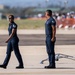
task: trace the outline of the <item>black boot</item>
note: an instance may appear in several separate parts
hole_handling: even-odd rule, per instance
[[[21,66],[17,66],[16,69],[23,69],[25,67]]]
[[[53,66],[46,66],[43,68],[48,69],[55,69],[57,67]]]
[[[6,66],[4,65],[0,65],[0,67],[6,69]]]

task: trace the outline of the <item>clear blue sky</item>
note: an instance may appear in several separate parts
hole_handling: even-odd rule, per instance
[[[41,6],[45,6],[46,4],[46,0],[0,0],[0,4],[8,5],[12,7],[13,6],[23,6],[21,7],[30,6],[37,6],[40,2]],[[66,0],[49,0],[48,4],[59,4],[59,1],[61,1],[60,5],[64,5],[64,1]],[[68,2],[68,6],[75,6],[75,1],[74,3],[75,0],[67,0]]]

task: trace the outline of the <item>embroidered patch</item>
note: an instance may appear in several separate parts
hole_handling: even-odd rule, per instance
[[[53,20],[52,23],[55,23]]]
[[[14,29],[16,26],[17,25],[13,25]]]

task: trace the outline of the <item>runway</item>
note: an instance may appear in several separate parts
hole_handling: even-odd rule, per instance
[[[63,58],[58,61],[56,61],[56,69],[44,69],[44,66],[48,65],[48,61],[45,61],[44,64],[40,64],[41,60],[48,58],[46,51],[45,42],[45,34],[32,34],[28,33],[30,34],[26,33],[28,34],[19,34],[18,36],[20,40],[19,45],[20,51],[23,58],[24,64],[24,69],[22,70],[20,69],[18,70],[14,68],[18,65],[18,63],[14,54],[14,52],[12,52],[11,59],[9,63],[9,65],[8,65],[6,70],[1,68],[0,69],[0,75],[75,75],[75,61],[68,59]],[[58,53],[72,55],[70,56],[75,56],[75,34],[57,34],[56,37],[57,41],[56,39],[55,51],[56,55]],[[3,34],[1,35],[0,33],[0,64],[2,64],[6,55],[7,44],[4,42],[7,40],[8,36],[7,34]]]
[[[40,64],[41,60],[46,59],[48,57],[46,51],[46,47],[44,46],[20,46],[19,49],[20,47],[20,51],[23,59],[24,65],[24,69],[20,70],[22,69],[15,69],[15,68],[18,64],[18,62],[14,54],[14,52],[12,52],[11,57],[11,58],[7,67],[7,69],[0,68],[0,75],[75,75],[75,61],[69,59],[63,58],[58,61],[56,61],[56,69],[43,69],[45,68],[43,67],[48,65],[48,61],[46,61],[42,64]],[[68,45],[70,46],[66,45],[59,45],[57,46],[56,44],[55,49],[56,54],[59,53],[71,55],[71,56],[75,56],[75,52],[74,48],[75,50],[75,45]],[[6,55],[6,46],[0,46],[0,64],[2,64]]]
[[[45,35],[43,34],[27,34],[23,35],[25,34],[21,34],[17,36],[19,36],[20,43],[18,44],[21,46],[41,46],[45,45]],[[75,35],[73,34],[57,34],[56,37],[56,45],[75,45]],[[8,45],[4,42],[7,40],[8,36],[9,35],[0,35],[0,46],[5,46]]]

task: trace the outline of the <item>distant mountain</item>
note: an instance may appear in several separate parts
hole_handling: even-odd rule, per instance
[[[0,0],[0,4],[11,6],[11,7],[16,6],[26,7],[27,6],[39,6],[37,5],[45,6],[51,4],[56,5],[57,4],[63,6],[75,6],[75,4],[74,0],[67,0],[69,2],[65,4],[66,0],[4,0]],[[48,1],[50,2],[47,2]]]

